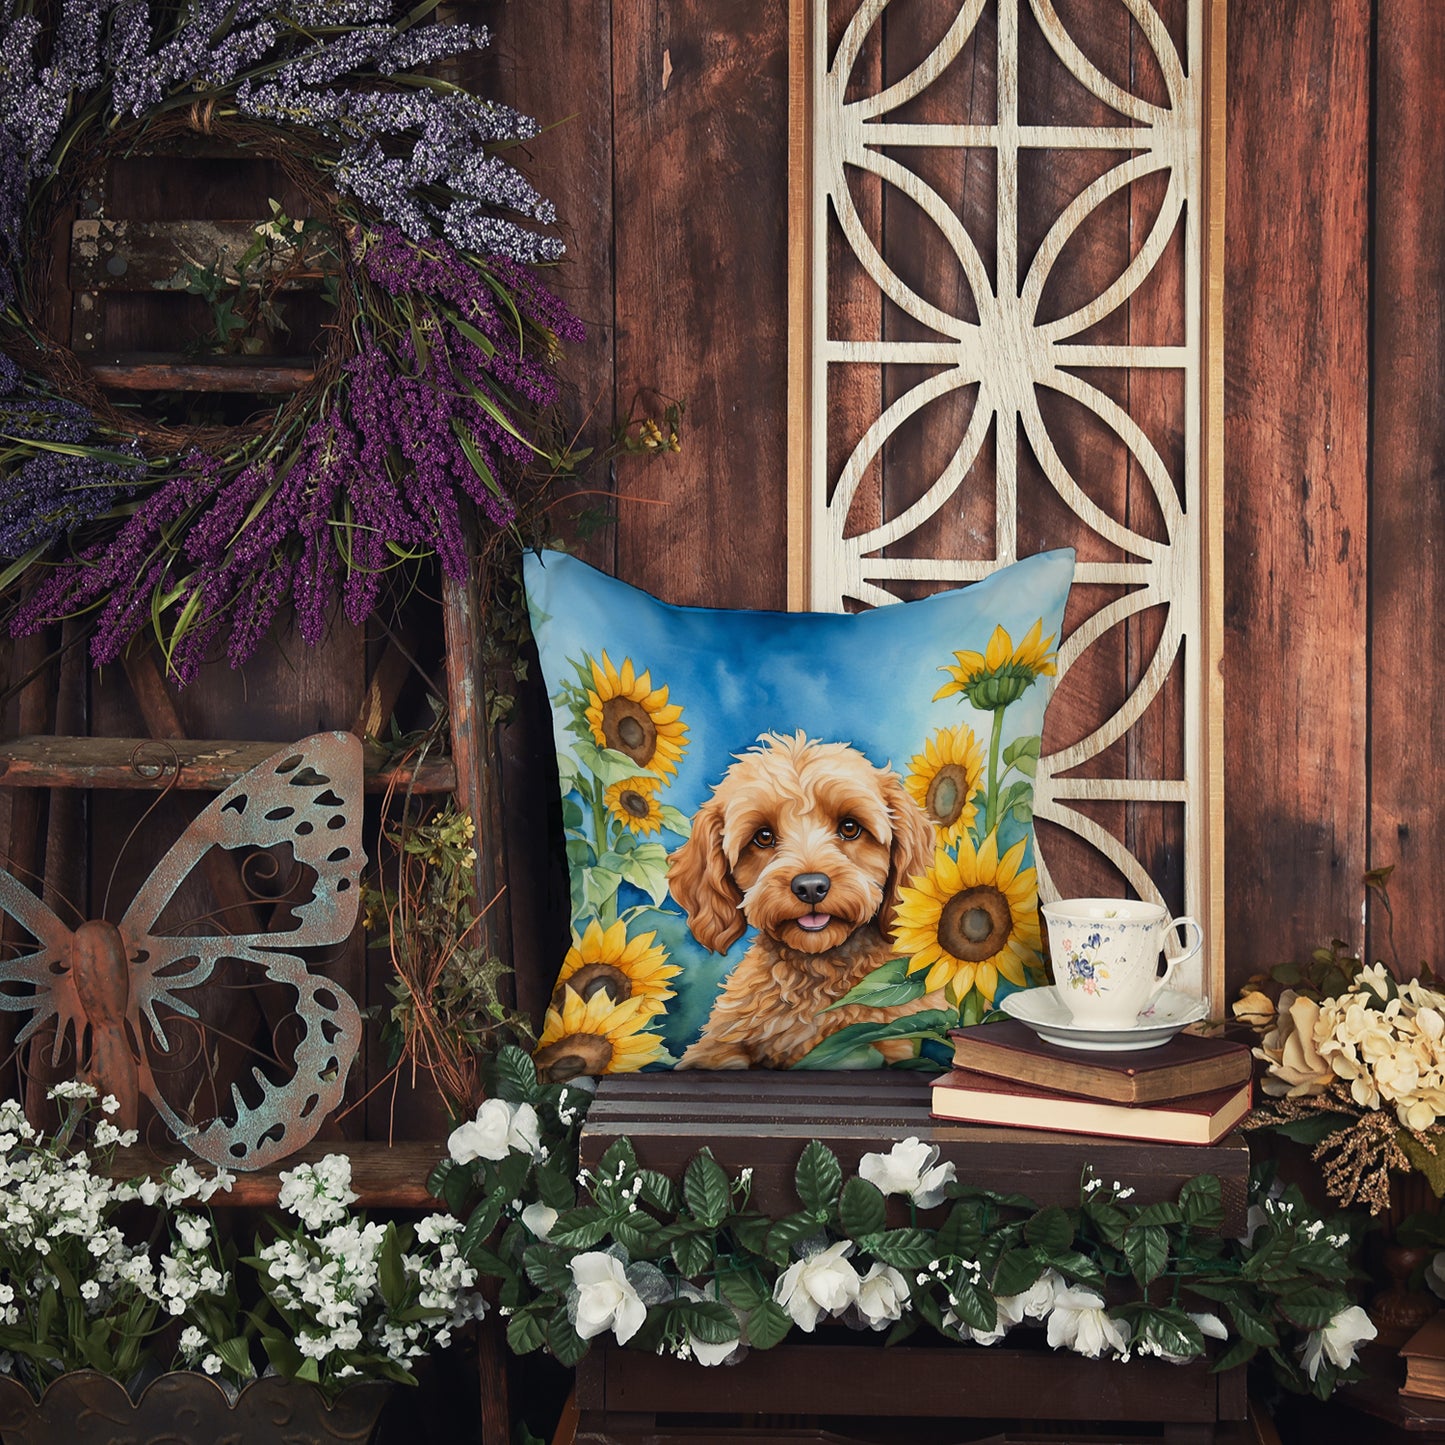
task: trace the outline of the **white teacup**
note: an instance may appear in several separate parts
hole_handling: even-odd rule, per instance
[[[1204,935],[1198,922],[1190,917],[1172,919],[1162,905],[1118,899],[1067,899],[1041,907],[1047,923],[1056,992],[1077,1025],[1107,1028],[1129,1028],[1171,981],[1177,967],[1200,951]],[[1162,976],[1158,971],[1158,961],[1174,928],[1193,929],[1193,941],[1183,952],[1168,960]]]

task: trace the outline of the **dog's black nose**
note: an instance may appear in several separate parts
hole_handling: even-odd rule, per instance
[[[822,902],[830,889],[830,879],[828,875],[820,873],[795,875],[791,883],[792,892],[803,902],[812,905]]]

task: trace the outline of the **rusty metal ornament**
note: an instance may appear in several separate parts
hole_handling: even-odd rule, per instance
[[[243,1170],[266,1168],[308,1142],[342,1098],[347,1076],[361,1041],[361,1016],[353,999],[334,981],[312,972],[297,950],[338,946],[351,936],[361,895],[362,747],[355,735],[336,732],[313,735],[274,754],[216,796],[162,858],[118,924],[90,920],[72,931],[30,891],[0,869],[0,907],[36,938],[40,948],[11,960],[0,960],[0,1009],[31,1014],[17,1036],[19,1046],[52,1020],[56,1029],[51,1058],[57,1064],[68,1033],[79,1057],[89,1030],[85,1075],[98,1089],[119,1099],[121,1125],[134,1127],[142,1094],[185,1147],[212,1164]],[[285,985],[295,993],[294,1015],[300,1028],[291,1079],[279,1085],[252,1068],[260,1102],[248,1105],[235,1081],[230,1085],[236,1122],[218,1118],[197,1129],[163,1096],[147,1056],[146,1039],[164,1055],[173,1049],[158,1007],[196,1021],[200,1016],[183,995],[206,985],[222,960],[236,960],[263,982]],[[296,863],[314,874],[309,899],[286,902],[290,918],[277,929],[252,933],[170,934],[157,931],[170,900],[211,848],[263,850],[289,844]]]

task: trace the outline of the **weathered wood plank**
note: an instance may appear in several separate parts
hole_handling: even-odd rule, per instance
[[[787,8],[735,0],[684,0],[664,7],[618,5],[614,11],[613,56],[615,187],[617,254],[617,387],[620,400],[640,386],[655,385],[687,401],[685,451],[665,468],[632,468],[622,476],[618,553],[619,575],[675,603],[781,608],[786,602],[786,316]]]
[[[1175,1199],[1183,1182],[1202,1172],[1219,1176],[1225,1194],[1225,1233],[1242,1233],[1246,1203],[1249,1150],[1237,1134],[1212,1147],[1157,1145],[1096,1137],[960,1125],[930,1118],[927,1081],[902,1074],[813,1074],[758,1071],[752,1075],[679,1071],[603,1078],[582,1133],[581,1161],[594,1168],[613,1138],[630,1136],[644,1165],[676,1176],[705,1144],[729,1171],[752,1168],[752,1200],[762,1209],[781,1213],[798,1208],[792,1173],[807,1141],[818,1138],[836,1153],[846,1171],[854,1170],[863,1153],[888,1149],[898,1139],[914,1136],[939,1146],[944,1158],[954,1160],[960,1177],[985,1188],[1024,1193],[1042,1204],[1076,1205],[1083,1168],[1136,1187],[1140,1203]]]
[[[1211,1421],[1218,1417],[1220,1388],[1206,1361],[1178,1367],[1164,1362],[1086,1360],[1051,1350],[997,1347],[986,1352],[949,1346],[905,1345],[882,1354],[882,1347],[832,1341],[818,1344],[786,1344],[767,1351],[754,1351],[725,1372],[638,1351],[600,1347],[596,1365],[578,1372],[578,1404],[584,1410],[701,1414],[745,1407],[749,1412],[830,1416],[1008,1418],[1053,1419]]]
[[[1439,402],[1445,384],[1445,222],[1438,191],[1445,168],[1445,137],[1436,121],[1441,75],[1445,70],[1445,9],[1404,0],[1378,0],[1375,223],[1373,295],[1375,373],[1370,531],[1370,864],[1398,863],[1394,938],[1403,966],[1441,965],[1441,940],[1445,935],[1445,894],[1434,884],[1438,862],[1445,853],[1445,830],[1435,785],[1445,751],[1445,687],[1438,647],[1423,644],[1445,612],[1445,418]],[[1384,914],[1374,908],[1367,956],[1392,958]]]
[[[315,379],[315,365],[309,360],[290,362],[273,357],[218,357],[205,360],[183,360],[179,354],[131,353],[111,355],[93,361],[87,357],[88,369],[102,387],[113,390],[283,394],[295,393]]]
[[[494,40],[476,61],[481,93],[499,95],[544,126],[520,162],[557,207],[559,231],[568,249],[562,263],[542,273],[546,285],[562,298],[587,327],[581,344],[569,344],[560,371],[567,389],[566,408],[577,446],[605,450],[620,411],[625,414],[632,392],[619,396],[615,379],[614,161],[611,0],[570,0],[566,5],[486,6],[484,12]],[[560,523],[581,513],[599,514],[608,510],[612,485],[607,471],[592,467],[575,498],[559,504],[553,517]],[[576,541],[577,555],[606,570],[615,571],[617,528],[588,526]],[[651,497],[666,483],[653,468],[624,460],[618,465],[639,475],[638,489]],[[668,385],[668,377],[639,377],[633,384]],[[650,158],[636,155],[628,163],[650,168]],[[477,19],[459,8],[459,19]]]
[[[157,791],[167,788],[172,763],[167,750],[146,737],[90,737],[31,735],[0,743],[0,786],[11,788],[88,788]],[[274,753],[279,743],[208,739],[200,740],[175,739],[169,742],[181,767],[177,790],[219,791]],[[384,792],[391,787],[426,794],[449,792],[455,787],[455,767],[449,759],[429,760],[415,767],[387,768],[378,753],[368,750],[365,766],[365,789],[370,793]]]
[[[1332,934],[1360,943],[1358,879],[1366,863],[1368,667],[1365,583],[1368,400],[1367,257],[1371,6],[1367,0],[1345,0],[1330,6],[1233,7],[1228,43],[1229,75],[1225,455],[1227,468],[1225,613],[1226,795],[1232,801],[1228,831],[1227,938],[1232,982],[1267,963],[1302,955]]]
[[[526,168],[556,205],[567,253],[562,263],[543,272],[543,280],[585,324],[585,341],[569,345],[560,368],[568,423],[578,447],[592,447],[596,456],[607,447],[620,408],[625,412],[632,395],[618,399],[615,382],[614,167],[611,0],[571,0],[565,5],[487,7],[494,43],[480,56],[481,92],[501,95],[545,128],[527,147]],[[511,951],[519,1006],[539,1021],[567,944],[569,898],[564,868],[550,712],[534,656],[514,713],[497,734],[503,773],[503,827],[508,845]],[[552,520],[573,539],[578,556],[610,572],[616,571],[617,526],[575,527],[578,515],[606,513],[612,505],[613,480],[608,470],[595,465],[584,471],[580,487],[553,507]],[[651,465],[622,458],[618,464],[639,492],[662,495],[679,465],[675,460]]]
[[[213,1195],[211,1207],[268,1207],[276,1205],[280,1173],[304,1164],[315,1164],[328,1153],[345,1152],[352,1161],[352,1189],[358,1196],[355,1207],[437,1209],[440,1203],[424,1187],[429,1174],[446,1152],[443,1142],[373,1140],[329,1144],[312,1141],[272,1169],[236,1173],[233,1188]],[[109,1177],[123,1180],[156,1174],[173,1163],[194,1157],[178,1148],[163,1150],[138,1145],[116,1151],[108,1171]]]

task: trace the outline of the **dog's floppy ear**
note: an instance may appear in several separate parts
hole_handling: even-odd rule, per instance
[[[702,806],[694,816],[689,840],[669,856],[668,882],[671,896],[685,911],[693,935],[703,946],[716,953],[723,953],[745,932],[746,926],[740,907],[744,897],[733,878],[723,848],[724,809],[715,797]]]
[[[889,810],[893,828],[893,840],[888,877],[877,923],[885,936],[891,932],[896,911],[900,903],[899,888],[910,883],[913,876],[924,873],[933,863],[937,844],[937,831],[928,817],[908,793],[896,774],[884,770],[880,786]]]

